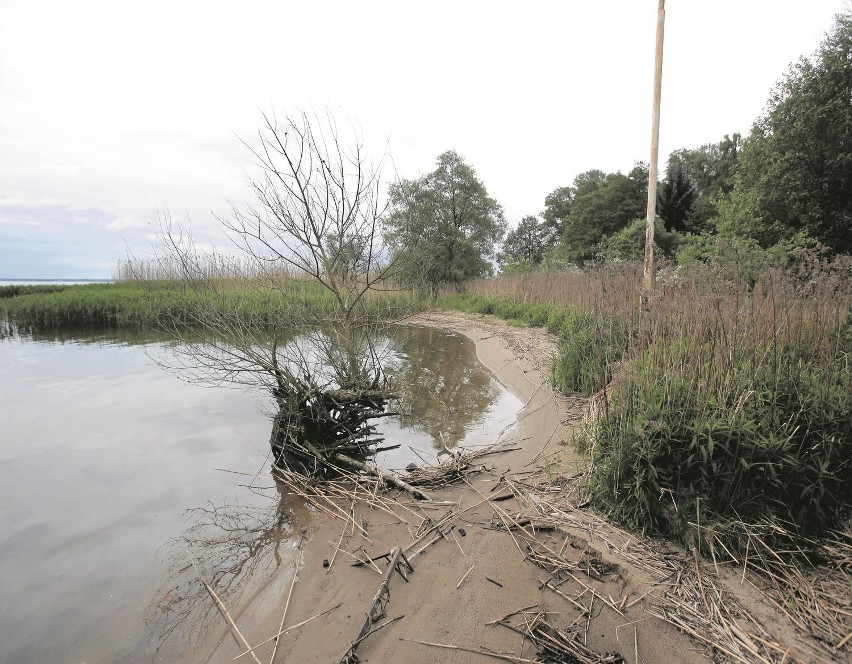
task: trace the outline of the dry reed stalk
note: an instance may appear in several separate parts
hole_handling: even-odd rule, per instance
[[[326,610],[283,630],[264,641],[258,644],[252,648],[234,657],[235,661],[285,634],[293,630],[303,626],[311,622],[316,619],[321,617],[342,606],[342,602]]]
[[[224,604],[217,595],[212,588],[203,577],[193,558],[189,556],[192,565],[196,572],[199,579],[202,583],[226,622],[229,626],[233,636],[237,643],[250,650],[251,647],[231,617]],[[262,664],[252,651],[251,655],[256,664]]]
[[[685,561],[663,553],[652,546],[607,523],[590,512],[579,510],[567,500],[565,490],[555,491],[550,479],[536,486],[533,478],[527,478],[523,485],[508,478],[507,485],[518,495],[528,495],[539,516],[553,523],[582,529],[591,537],[600,538],[627,560],[651,573],[663,591],[659,597],[654,597],[649,613],[674,625],[691,636],[713,648],[733,662],[775,662],[783,655],[790,664],[802,661],[779,646],[753,632],[763,630],[733,598],[717,586],[712,575],[702,571],[697,559]],[[567,569],[570,564],[531,549],[530,560],[548,569],[565,571],[579,584],[594,592],[593,588]],[[597,598],[617,612],[621,607],[611,600],[596,593]],[[650,594],[653,588],[627,604],[621,603],[625,611]],[[756,555],[752,546],[749,562],[752,573],[756,570]],[[566,598],[571,598],[549,582],[542,584]],[[621,542],[617,545],[611,541],[611,534],[603,535],[603,529],[619,536]]]
[[[283,626],[286,618],[290,602],[295,584],[302,561],[303,557],[303,551],[300,544],[299,551],[299,560],[296,565],[287,596],[284,609],[280,623],[279,632],[283,631]],[[271,657],[270,664],[274,664],[278,643],[280,642],[276,637]]]
[[[462,584],[464,581],[473,570],[475,566],[475,564],[468,569],[458,583],[455,589],[459,589]]]
[[[349,525],[348,523],[345,523],[342,530],[341,529],[341,534],[337,544],[334,548],[335,549],[332,558],[326,571],[327,575],[330,572],[336,559],[337,554],[341,547],[343,537],[344,537],[346,532]],[[354,501],[350,509],[350,514],[354,512]]]
[[[479,650],[460,646],[423,641],[405,638],[400,637],[400,641],[408,642],[433,647],[473,653],[495,658],[511,662],[517,662],[527,664],[538,664],[536,660],[533,660],[495,653],[485,650]]]
[[[451,454],[447,458],[435,465],[428,465],[419,467],[407,472],[406,477],[409,483],[414,486],[436,489],[442,488],[464,480],[469,476],[485,471],[485,466],[473,464],[477,459],[503,450],[492,450],[486,448],[470,452],[460,451]]]
[[[751,581],[752,585],[765,595],[799,630],[825,644],[824,653],[828,657],[852,649],[852,599],[848,590],[852,582],[852,526],[847,524],[846,530],[835,533],[834,538],[821,543],[810,543],[820,554],[824,562],[817,568],[806,567],[807,556],[797,548],[787,550],[788,560],[782,558],[782,553],[768,544],[761,532],[751,530],[748,540],[754,544],[750,565],[757,582]],[[778,526],[773,524],[774,535],[790,536]]]
[[[467,558],[466,554],[462,548],[460,544],[460,543],[456,537],[455,533],[451,531],[451,534],[459,550],[462,554],[464,558]]]
[[[525,612],[522,614],[523,625],[514,625],[505,620],[496,623],[522,635],[526,639],[530,640],[538,648],[538,658],[544,658],[550,662],[569,662],[583,664],[625,664],[625,658],[619,654],[600,654],[590,649],[583,643],[579,639],[580,634],[577,630],[565,631],[550,625],[547,621],[545,612],[538,612],[533,615]],[[585,629],[582,633],[585,638]]]

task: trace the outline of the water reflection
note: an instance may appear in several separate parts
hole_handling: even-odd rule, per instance
[[[452,448],[459,444],[475,427],[483,425],[490,407],[498,401],[502,390],[492,375],[476,360],[474,344],[466,338],[430,328],[409,327],[396,329],[392,338],[395,352],[385,371],[392,377],[395,390],[400,394],[399,424],[402,428],[415,429],[429,436],[435,449]]]
[[[296,545],[308,533],[313,516],[301,499],[285,493],[282,488],[276,486],[277,494],[266,505],[210,504],[187,511],[188,528],[179,535],[170,539],[158,554],[168,570],[152,602],[145,611],[147,637],[141,640],[135,653],[124,653],[131,659],[143,653],[161,656],[196,651],[195,644],[204,643],[211,630],[227,635],[222,626],[222,620],[190,561],[195,559],[203,576],[236,619],[269,585],[269,581],[284,569],[291,570]]]
[[[419,432],[429,440],[418,437],[417,444],[425,444],[438,452],[455,447],[478,428],[488,428],[487,419],[496,407],[512,416],[521,406],[510,396],[502,402],[507,393],[476,358],[474,343],[464,336],[432,328],[412,326],[392,326],[383,329],[372,352],[379,355],[398,399],[391,406],[400,415],[379,424],[379,435],[384,435],[391,445],[397,429]],[[93,330],[87,331],[58,329],[45,332],[28,331],[22,338],[40,342],[98,344],[156,345],[158,349],[155,361],[162,361],[162,357],[174,342],[174,338],[163,332],[117,330],[113,331]],[[22,336],[14,325],[0,320],[0,338]],[[324,373],[318,356],[308,358],[313,369],[319,376]],[[203,343],[204,339],[199,336],[196,343]]]
[[[120,662],[203,660],[195,651],[219,634],[231,638],[188,562],[187,548],[230,609],[237,614],[292,569],[293,543],[314,517],[300,500],[281,496],[275,488],[261,496],[242,485],[273,487],[268,468],[270,421],[259,409],[272,410],[268,393],[204,388],[182,382],[158,368],[148,356],[168,351],[169,338],[122,332],[21,334],[10,325],[0,325],[0,365],[5,369],[0,391],[3,414],[0,455],[0,575],[5,592],[0,599],[0,661],[31,662],[65,661]],[[377,456],[385,468],[400,468],[417,459],[410,449],[493,443],[521,405],[476,362],[471,341],[429,329],[405,328],[390,332],[388,371],[400,396],[401,416],[377,421],[388,445],[402,444],[401,448]],[[259,474],[259,479],[219,472],[219,468]]]

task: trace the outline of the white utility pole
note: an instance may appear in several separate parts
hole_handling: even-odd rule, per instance
[[[655,274],[653,249],[654,243],[654,226],[656,215],[656,195],[658,151],[659,144],[660,109],[665,10],[665,0],[659,0],[656,36],[655,68],[653,101],[651,154],[649,168],[649,180],[646,219],[646,232],[643,274],[643,299],[647,300],[654,289],[655,283]]]

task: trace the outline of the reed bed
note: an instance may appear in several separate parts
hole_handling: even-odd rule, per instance
[[[512,303],[553,305],[566,304],[585,311],[619,315],[635,310],[641,290],[642,278],[642,263],[621,263],[617,264],[605,264],[589,269],[548,270],[474,281],[466,285],[465,292],[496,300],[504,300]]]
[[[226,314],[260,329],[270,329],[298,321],[320,321],[331,318],[336,306],[330,294],[313,281],[285,278],[274,282],[244,279],[226,279],[202,282],[176,281],[123,281],[115,283],[66,286],[50,292],[25,291],[0,301],[0,310],[5,310],[5,315],[23,328],[41,330],[74,327],[98,327],[114,329],[159,329],[176,325],[190,325],[212,312],[219,316]],[[369,294],[364,303],[364,316],[376,320],[394,320],[422,307],[417,294],[410,291],[389,290]]]
[[[597,392],[601,415],[576,442],[592,457],[589,496],[597,507],[625,527],[679,539],[706,554],[709,538],[721,539],[734,554],[742,555],[750,537],[743,527],[769,521],[798,536],[810,539],[842,524],[852,508],[849,489],[852,477],[852,258],[801,250],[786,256],[784,264],[765,264],[761,272],[739,272],[734,266],[709,263],[686,270],[664,269],[644,327],[651,329],[651,344],[639,343],[638,266],[601,267],[586,271],[544,272],[474,282],[464,293],[446,294],[438,304],[544,326],[561,337],[553,369],[554,385],[563,392]]]
[[[580,440],[591,452],[594,469],[589,486],[590,497],[603,511],[630,528],[676,537],[707,554],[706,542],[711,535],[734,552],[742,555],[750,539],[742,524],[774,523],[795,536],[815,537],[843,523],[849,513],[852,458],[852,272],[848,265],[817,264],[805,275],[769,270],[748,291],[730,283],[679,285],[678,297],[661,301],[655,320],[654,342],[618,374],[604,402],[603,413]]]
[[[282,260],[275,262],[260,261],[253,257],[215,253],[195,257],[193,266],[198,279],[215,280],[247,279],[306,280],[306,275]],[[178,257],[162,256],[157,258],[143,259],[133,257],[118,261],[111,272],[115,281],[180,281],[186,277],[187,264]]]

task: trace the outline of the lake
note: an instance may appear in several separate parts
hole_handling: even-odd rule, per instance
[[[221,618],[196,581],[189,557],[194,558],[230,607],[242,607],[291,560],[293,539],[318,516],[297,499],[280,493],[269,473],[269,440],[273,402],[262,390],[201,387],[160,368],[154,359],[167,351],[167,344],[116,334],[21,337],[8,331],[0,339],[0,526],[4,535],[0,548],[0,662],[111,662],[204,660],[196,646],[211,629],[222,630]],[[401,328],[391,334],[388,370],[402,398],[401,415],[378,422],[387,444],[401,444],[401,448],[381,453],[376,461],[385,468],[400,469],[410,462],[434,461],[441,445],[469,447],[492,444],[513,427],[522,404],[476,361],[473,343],[464,337],[424,328]]]

